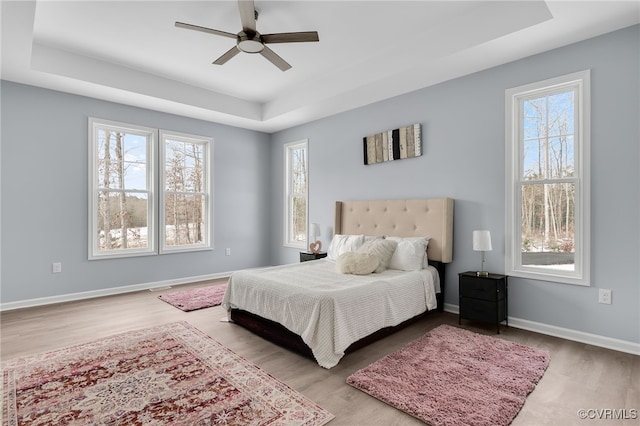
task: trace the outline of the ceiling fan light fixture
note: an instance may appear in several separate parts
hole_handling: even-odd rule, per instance
[[[260,35],[256,34],[251,37],[243,32],[238,35],[238,40],[237,45],[240,50],[246,53],[260,53],[264,49],[264,45],[260,39]]]
[[[254,0],[238,0],[238,4],[242,26],[242,31],[236,34],[200,26],[177,21],[175,23],[176,27],[232,38],[236,40],[236,45],[216,59],[212,64],[217,65],[222,65],[241,52],[253,54],[259,53],[270,62],[282,71],[289,70],[292,66],[265,44],[274,43],[285,43],[318,42],[319,38],[316,31],[277,33],[261,35],[256,29],[256,23],[259,14],[257,9],[255,9]]]

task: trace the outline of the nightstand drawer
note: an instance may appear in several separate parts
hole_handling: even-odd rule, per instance
[[[491,323],[500,322],[506,319],[506,305],[504,300],[497,302],[492,302],[480,300],[473,300],[473,303],[461,303],[460,308],[460,316],[465,319],[477,321],[482,321]],[[463,301],[467,300],[464,297]]]
[[[505,298],[506,292],[506,280],[497,279],[485,279],[481,277],[461,275],[461,273],[459,283],[459,287],[460,297],[468,297],[490,301],[497,301]]]

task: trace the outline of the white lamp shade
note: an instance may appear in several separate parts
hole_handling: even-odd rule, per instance
[[[321,233],[319,224],[315,223],[311,223],[310,228],[310,233],[316,238],[319,236],[321,236]]]
[[[486,230],[473,230],[473,251],[491,251],[492,249],[491,238],[490,231]]]

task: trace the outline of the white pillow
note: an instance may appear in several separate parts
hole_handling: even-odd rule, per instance
[[[366,241],[356,252],[362,252],[374,254],[378,257],[379,264],[375,271],[377,273],[384,272],[389,266],[392,257],[398,245],[397,241],[381,239]]]
[[[405,238],[395,237],[387,237],[387,240],[397,241],[398,245],[390,261],[389,268],[406,271],[415,271],[420,270],[428,266],[428,261],[426,251],[428,244],[428,239],[423,237],[409,237]]]
[[[335,234],[333,237],[329,247],[327,251],[327,257],[333,260],[337,260],[342,253],[354,251],[361,247],[364,242],[364,235],[349,235]]]
[[[336,268],[339,273],[346,274],[364,275],[373,273],[378,266],[379,262],[378,257],[374,254],[362,252],[346,252],[341,254],[336,261]]]
[[[386,237],[382,236],[375,236],[365,235],[363,238],[363,242],[366,243],[372,241],[382,240]]]

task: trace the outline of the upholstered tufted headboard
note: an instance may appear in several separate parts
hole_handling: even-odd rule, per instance
[[[406,237],[413,237],[422,236],[430,238],[427,253],[430,260],[448,263],[452,261],[453,247],[453,212],[454,200],[449,198],[431,199],[383,200],[349,201],[337,201],[335,207],[334,233],[338,234],[373,235],[380,235]]]

